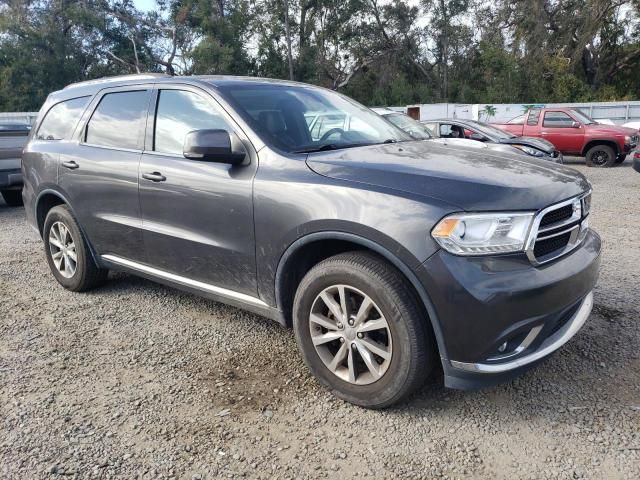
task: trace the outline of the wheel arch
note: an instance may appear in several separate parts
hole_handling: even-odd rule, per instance
[[[603,139],[595,139],[588,142],[584,147],[581,153],[584,157],[590,149],[598,145],[604,145],[613,148],[616,155],[620,153],[620,149],[618,144],[615,140]]]
[[[278,309],[282,314],[285,325],[291,327],[292,323],[292,314],[293,298],[298,285],[303,276],[318,262],[333,255],[347,251],[356,250],[366,250],[377,254],[398,269],[410,283],[425,309],[430,324],[434,333],[441,359],[448,359],[442,332],[434,305],[428,294],[411,268],[395,254],[385,247],[373,241],[355,234],[337,231],[324,231],[308,234],[300,238],[288,247],[279,261],[275,278],[275,295]]]
[[[56,206],[64,205],[70,209],[71,213],[75,219],[87,245],[91,255],[96,265],[102,265],[83,227],[77,219],[78,218],[72,206],[65,196],[59,191],[52,189],[45,189],[39,193],[34,203],[34,213],[37,226],[40,237],[43,238],[44,231],[44,225],[46,217],[49,211]]]

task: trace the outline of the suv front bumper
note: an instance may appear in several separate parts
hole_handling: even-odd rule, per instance
[[[593,305],[592,291],[598,279],[601,241],[593,230],[589,230],[579,247],[559,259],[537,267],[532,265],[524,254],[481,257],[465,257],[455,256],[441,250],[435,254],[418,269],[419,277],[430,297],[436,312],[441,335],[441,353],[446,385],[453,388],[475,388],[502,382],[520,374],[538,363],[570,340],[586,321]]]

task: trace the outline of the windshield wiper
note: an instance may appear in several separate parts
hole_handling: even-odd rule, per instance
[[[327,144],[320,146],[316,147],[312,147],[304,149],[296,150],[292,153],[309,153],[325,151],[338,149],[339,148],[344,148],[343,146],[339,146],[336,144]]]
[[[334,150],[343,149],[372,145],[368,143],[354,143],[352,144],[326,144],[319,146],[315,147],[311,147],[294,151],[293,153],[312,153],[317,152]]]

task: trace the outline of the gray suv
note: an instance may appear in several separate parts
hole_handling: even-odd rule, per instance
[[[572,169],[532,159],[483,153],[417,141],[372,111],[333,91],[299,83],[234,77],[175,77],[139,75],[74,84],[47,97],[23,155],[24,197],[28,220],[43,238],[47,261],[56,280],[70,291],[85,291],[106,281],[108,270],[121,270],[255,312],[293,327],[302,357],[318,381],[349,402],[375,409],[395,403],[419,387],[440,364],[447,387],[473,388],[505,380],[529,368],[567,342],[584,325],[592,306],[592,292],[599,273],[600,237],[589,227],[590,185],[583,176]]]

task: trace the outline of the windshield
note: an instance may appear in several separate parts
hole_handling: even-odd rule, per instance
[[[415,139],[422,140],[431,139],[432,135],[427,127],[409,116],[402,113],[394,113],[383,116],[388,120],[395,125],[407,133]]]
[[[588,116],[580,111],[580,110],[575,109],[571,110],[571,111],[574,116],[577,120],[583,124],[587,125],[590,124],[595,124],[596,122]]]
[[[337,93],[311,86],[280,84],[262,84],[246,82],[219,85],[219,90],[257,134],[268,144],[286,152],[300,153],[347,148],[366,145],[410,141],[411,137],[370,110],[350,99]]]
[[[489,137],[493,137],[495,139],[510,139],[516,136],[491,125],[473,121],[468,121],[469,126],[479,133],[481,133]]]

